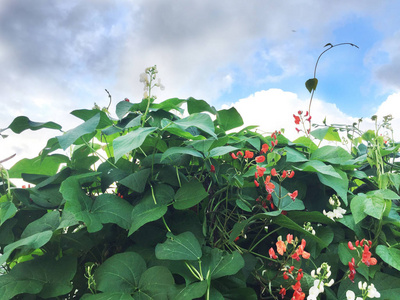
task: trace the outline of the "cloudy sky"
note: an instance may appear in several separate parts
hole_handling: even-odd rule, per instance
[[[95,102],[101,106],[107,106],[108,98],[105,89],[110,92],[115,103],[126,97],[139,102],[144,92],[138,76],[147,66],[157,65],[165,90],[156,92],[160,100],[175,97],[205,99],[217,108],[235,106],[243,116],[247,124],[258,125],[266,132],[284,127],[289,138],[296,138],[292,113],[308,109],[309,94],[304,85],[305,81],[313,76],[315,62],[327,43],[354,43],[360,48],[347,45],[331,49],[321,57],[316,76],[319,80],[312,109],[313,121],[320,124],[326,116],[328,123],[349,123],[361,117],[367,118],[377,113],[381,115],[392,113],[400,134],[400,23],[400,2],[396,0],[345,0],[327,1],[311,0],[295,1],[177,0],[173,1],[155,0],[84,0],[55,1],[41,0],[0,0],[0,128],[6,128],[15,117],[24,115],[37,122],[55,121],[67,130],[79,124],[79,120],[69,115],[70,111],[80,108],[92,108]],[[18,154],[11,164],[24,157],[35,157],[48,138],[60,133],[42,130],[37,132],[26,132],[18,136],[9,131],[10,137],[1,140],[0,160],[12,154]]]

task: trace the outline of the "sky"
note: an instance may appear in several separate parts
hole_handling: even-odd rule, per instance
[[[91,109],[96,102],[101,108],[108,105],[107,89],[112,96],[114,108],[117,102],[127,98],[134,102],[140,101],[143,95],[143,87],[138,78],[146,67],[157,65],[158,75],[166,90],[155,92],[160,100],[174,97],[204,99],[218,109],[235,106],[247,125],[260,125],[260,131],[267,133],[285,127],[285,135],[294,140],[297,136],[293,115],[299,110],[307,111],[310,95],[305,86],[305,81],[313,77],[316,60],[326,44],[353,43],[359,48],[346,45],[330,49],[320,58],[316,74],[319,81],[311,108],[312,121],[320,125],[325,117],[329,124],[338,123],[350,124],[362,117],[366,127],[373,126],[369,119],[374,114],[381,116],[392,114],[395,139],[400,142],[400,20],[400,2],[396,0],[338,0],[334,1],[304,0],[293,1],[183,0],[166,1],[162,0],[84,0],[55,1],[39,0],[0,0],[0,128],[5,128],[18,116],[24,115],[37,122],[55,121],[66,131],[80,124],[80,120],[68,114],[75,109]],[[4,164],[8,168],[22,158],[36,156],[49,138],[61,134],[53,130],[27,131],[18,135],[8,130],[9,137],[0,140],[0,160],[16,153],[16,157]]]

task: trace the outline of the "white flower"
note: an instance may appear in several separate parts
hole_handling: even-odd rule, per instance
[[[371,283],[368,287],[367,289],[368,291],[367,296],[370,298],[380,298],[380,294],[376,289],[374,285],[374,284]]]
[[[354,292],[350,290],[349,289],[346,293],[346,299],[349,300],[362,300],[364,299],[360,297],[356,297]]]
[[[319,294],[324,292],[324,284],[318,279],[314,281],[314,285],[309,289],[309,295],[307,298],[307,300],[316,300]]]
[[[146,73],[141,73],[140,76],[140,82],[147,83],[148,83],[148,78]]]
[[[327,283],[325,283],[326,286],[331,287],[334,283],[334,279],[332,279]]]
[[[336,204],[334,199],[331,197],[330,196],[329,201],[330,205],[334,206]]]
[[[311,271],[311,275],[313,278],[317,278],[318,277],[315,273],[315,270],[313,270]]]
[[[367,282],[363,282],[359,281],[358,284],[358,288],[361,290],[366,290],[367,288],[367,284],[368,286]]]

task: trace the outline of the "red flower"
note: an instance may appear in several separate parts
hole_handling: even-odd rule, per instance
[[[351,262],[348,263],[349,267],[349,270],[350,272],[348,276],[350,280],[354,283],[354,278],[356,273],[355,266],[356,268],[354,257],[353,257],[351,261]]]
[[[211,165],[210,170],[211,173],[215,173],[215,166],[213,165]]]
[[[348,248],[351,250],[355,250],[356,249],[353,245],[351,241],[349,241],[348,244]]]
[[[284,298],[284,297],[286,294],[286,289],[282,287],[279,293],[282,297],[283,300]]]
[[[300,270],[298,271],[296,280],[299,281],[303,278],[303,273],[302,269],[298,269]]]
[[[233,153],[231,153],[231,157],[234,159],[235,159],[239,158]]]
[[[295,128],[298,133],[301,131],[301,130],[296,127],[297,128]]]
[[[238,156],[236,157],[243,156],[243,152],[242,151],[238,151],[236,155]]]
[[[124,101],[129,102],[131,101],[127,98],[125,98]]]
[[[267,153],[269,149],[269,145],[267,144],[263,144],[260,152],[263,153]]]
[[[266,168],[262,167],[259,167],[257,164],[256,168],[257,172],[256,173],[257,175],[255,176],[261,177],[263,176],[265,171],[266,171]]]
[[[291,234],[287,234],[287,238],[285,239],[287,239],[287,243],[290,244],[294,243],[293,242],[293,235]]]
[[[276,254],[275,253],[274,249],[271,247],[269,250],[269,254],[270,258],[275,259],[277,259],[278,258]]]
[[[280,240],[276,242],[277,250],[277,252],[281,255],[285,254],[283,253],[286,252],[286,244],[281,240]]]
[[[274,190],[275,186],[274,184],[270,182],[270,176],[267,176],[265,182],[264,181],[266,190],[270,195]]]
[[[307,117],[307,121],[310,122],[312,117],[310,115],[308,119]]]
[[[298,191],[296,190],[292,193],[288,193],[288,194],[293,201],[295,201],[295,200],[298,195]]]
[[[306,111],[305,117],[307,117],[309,113],[310,112]]]
[[[377,262],[376,258],[371,257],[372,255],[370,251],[369,252],[369,247],[366,245],[364,245],[364,249],[362,255],[362,261],[365,265],[369,266],[372,265],[376,265],[377,263]]]
[[[290,174],[289,172],[288,178],[294,178],[292,177],[296,174],[295,173],[294,171],[290,171]]]
[[[300,111],[299,109],[298,114],[301,115],[302,113],[301,109]]]
[[[286,178],[287,174],[287,172],[285,169],[282,173],[281,177],[284,178]]]
[[[255,159],[255,160],[257,163],[261,163],[265,161],[265,157],[263,156],[257,156]]]
[[[274,167],[271,171],[271,175],[273,176],[277,176],[277,173],[275,168]]]
[[[234,240],[234,242],[237,242],[239,240],[239,236],[237,236]]]
[[[259,184],[257,180],[254,180],[254,183],[256,187],[259,187]]]
[[[289,277],[285,271],[283,274],[283,278],[286,280],[290,278]]]
[[[296,290],[294,291],[292,299],[295,300],[304,300],[305,298],[305,293],[301,292],[301,288],[300,290]]]
[[[293,116],[295,119],[295,124],[300,124],[300,117],[293,114]]]
[[[248,150],[247,151],[246,149],[244,158],[253,158],[254,154],[254,153]]]

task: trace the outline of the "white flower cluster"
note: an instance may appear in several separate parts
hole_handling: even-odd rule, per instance
[[[306,222],[303,224],[303,228],[307,231],[314,235],[316,234],[316,233],[313,227],[310,222]]]
[[[151,88],[158,87],[162,90],[166,89],[165,88],[164,85],[161,84],[161,82],[160,78],[158,78],[156,83],[153,83],[156,79],[158,71],[156,66],[152,66],[154,67],[149,67],[145,69],[145,72],[140,74],[140,80],[144,85],[144,98],[148,98],[150,95]]]
[[[330,206],[331,204],[334,208],[333,211],[325,212],[327,211],[323,210],[323,214],[334,221],[335,221],[335,219],[343,218],[343,216],[346,212],[346,210],[340,207],[341,203],[339,199],[336,195],[333,195],[329,200]]]
[[[350,290],[349,289],[346,293],[346,299],[349,300],[362,300],[366,298],[364,297],[373,298],[380,298],[380,293],[378,292],[373,284],[368,285],[367,282],[363,282],[359,281],[358,283],[358,287],[362,292],[362,297],[356,297],[354,292]]]
[[[310,288],[309,293],[307,300],[317,300],[317,298],[319,294],[324,292],[324,287],[327,286],[329,287],[333,285],[334,281],[334,279],[330,279],[328,282],[328,280],[331,275],[330,266],[326,263],[325,262],[320,265],[322,266],[316,269],[318,270],[313,270],[311,273],[311,277],[315,278],[313,286]]]

